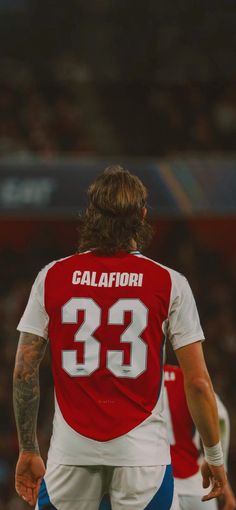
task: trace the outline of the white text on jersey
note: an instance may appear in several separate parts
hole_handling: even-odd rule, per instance
[[[132,286],[141,287],[143,280],[143,273],[112,272],[108,273],[102,272],[99,276],[96,271],[81,271],[77,270],[73,272],[72,283],[75,285],[86,285],[96,287],[117,287],[121,286],[123,287],[127,286],[132,287]]]
[[[175,381],[176,379],[176,375],[174,371],[170,371],[172,372],[164,372],[164,380],[167,381]]]

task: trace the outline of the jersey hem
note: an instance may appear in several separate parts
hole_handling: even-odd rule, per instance
[[[63,457],[56,457],[54,450],[53,456],[53,460],[50,459],[50,455],[48,458],[47,465],[48,466],[55,464],[60,465],[77,466],[81,465],[86,466],[96,466],[100,465],[109,466],[132,467],[144,467],[157,466],[170,465],[171,461],[170,457],[161,459],[157,463],[156,459],[150,460],[146,462],[141,458],[137,459],[133,462],[126,460],[121,460],[115,462],[114,459],[101,459],[101,457],[97,458],[94,462],[90,461],[90,463],[85,457],[79,458],[74,458],[66,457],[64,454]]]

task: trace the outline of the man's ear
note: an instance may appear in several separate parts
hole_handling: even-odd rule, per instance
[[[143,219],[145,219],[147,215],[147,209],[145,206],[142,210],[143,215]]]

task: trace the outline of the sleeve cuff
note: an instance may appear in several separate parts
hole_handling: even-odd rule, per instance
[[[47,331],[38,329],[38,328],[33,327],[29,325],[23,325],[19,324],[17,327],[17,331],[22,332],[28,333],[35,334],[45,339],[46,340],[48,340],[48,335]]]
[[[181,341],[175,341],[171,342],[172,344],[173,349],[176,350],[187,345],[197,342],[201,342],[205,341],[204,335],[203,337],[201,333],[201,335],[194,335],[194,336],[181,339]]]

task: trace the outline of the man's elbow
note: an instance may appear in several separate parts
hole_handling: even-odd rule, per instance
[[[27,381],[29,379],[32,377],[33,372],[37,371],[36,370],[32,370],[32,368],[26,367],[24,364],[20,363],[16,363],[13,373],[13,382],[19,382],[23,380]]]
[[[212,387],[210,379],[208,375],[202,375],[200,376],[196,376],[185,382],[185,387],[187,392],[190,392],[196,395],[203,396],[207,396],[212,393]]]

